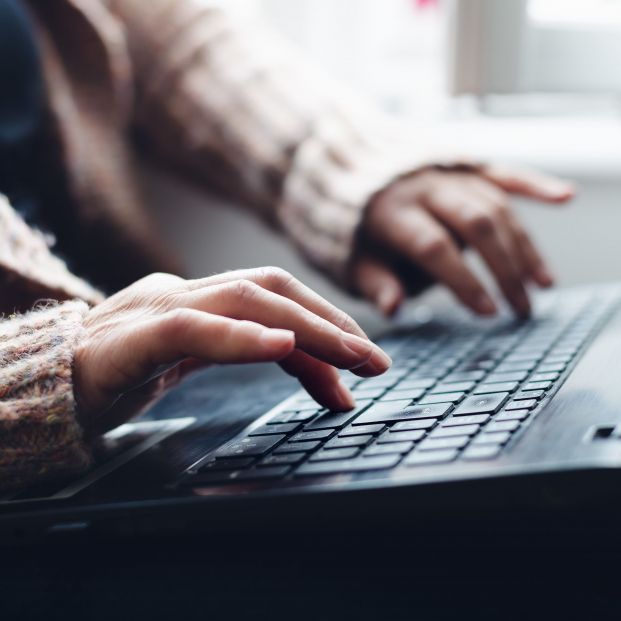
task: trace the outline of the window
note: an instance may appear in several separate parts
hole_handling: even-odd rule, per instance
[[[453,64],[452,89],[455,94],[521,93],[536,92],[621,94],[621,0],[501,0],[452,0]]]

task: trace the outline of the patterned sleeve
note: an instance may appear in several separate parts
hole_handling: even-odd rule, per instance
[[[318,267],[339,281],[344,280],[358,227],[369,199],[400,173],[415,169],[427,162],[429,154],[422,145],[410,144],[406,166],[386,145],[384,124],[375,112],[367,109],[341,86],[320,75],[274,34],[240,22],[223,10],[202,0],[108,0],[108,4],[123,23],[134,67],[137,96],[136,121],[154,149],[186,173],[237,196],[276,225],[283,227],[305,256]]]
[[[60,304],[54,303],[27,313],[0,319],[0,490],[21,488],[35,482],[75,474],[84,470],[90,464],[91,456],[77,419],[72,382],[72,369],[73,351],[82,333],[82,320],[88,310],[87,303],[80,301],[71,301]]]

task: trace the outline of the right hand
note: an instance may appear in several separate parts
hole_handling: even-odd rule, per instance
[[[274,267],[231,272],[196,280],[186,280],[169,274],[153,274],[112,296],[91,310],[85,320],[86,335],[74,354],[74,388],[79,418],[87,431],[98,433],[122,423],[138,413],[188,370],[214,363],[242,363],[276,361],[290,374],[296,377],[321,406],[345,411],[355,405],[349,389],[340,380],[336,368],[347,369],[362,377],[378,375],[390,368],[391,360],[381,349],[370,341],[355,321],[283,270]]]

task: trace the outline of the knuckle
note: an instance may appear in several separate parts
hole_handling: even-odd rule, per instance
[[[432,261],[441,257],[447,252],[450,243],[447,237],[443,235],[437,235],[431,236],[419,243],[416,253],[420,260],[428,261]]]
[[[467,219],[466,227],[470,235],[474,239],[484,239],[493,235],[496,229],[496,222],[493,213],[489,211],[482,211],[472,215]]]
[[[190,330],[194,320],[194,315],[189,309],[179,308],[168,312],[164,315],[160,324],[160,328],[163,338],[177,339],[182,339]]]
[[[341,330],[345,332],[354,333],[359,332],[360,330],[359,326],[352,317],[343,311],[337,309],[334,313],[334,316],[331,322],[335,325]]]
[[[251,301],[257,294],[260,289],[260,287],[251,281],[246,279],[241,279],[233,282],[229,287],[233,296],[238,300],[247,303]]]
[[[265,266],[257,270],[259,279],[264,282],[272,289],[277,290],[284,290],[296,279],[286,270],[277,266]]]

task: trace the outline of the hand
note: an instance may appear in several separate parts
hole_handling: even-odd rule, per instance
[[[74,388],[80,420],[88,431],[101,432],[129,419],[189,370],[214,363],[279,362],[285,371],[295,376],[318,402],[332,409],[347,410],[354,406],[353,396],[340,380],[336,367],[349,370],[362,377],[379,375],[390,367],[390,358],[367,338],[355,321],[278,267],[231,272],[199,280],[187,280],[167,274],[153,274],[116,294],[91,310],[85,321],[86,334],[76,351],[74,361]]]
[[[430,169],[401,178],[378,195],[368,209],[361,232],[359,254],[352,265],[352,275],[358,290],[388,316],[395,312],[407,294],[419,292],[435,280],[447,286],[461,302],[478,314],[489,315],[496,313],[496,306],[480,280],[469,268],[464,259],[462,248],[466,244],[478,251],[493,274],[502,292],[518,315],[527,316],[531,311],[525,285],[532,281],[542,287],[552,286],[553,279],[549,269],[528,235],[509,208],[508,194],[516,194],[550,203],[563,203],[574,195],[574,188],[568,183],[531,172],[520,172],[488,167],[469,171]]]

